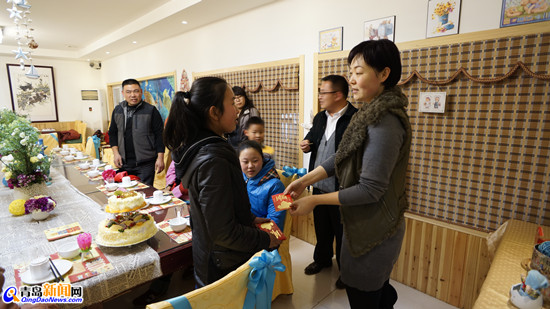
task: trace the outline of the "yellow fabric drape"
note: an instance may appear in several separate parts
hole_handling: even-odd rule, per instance
[[[188,300],[192,308],[196,309],[205,308],[242,308],[243,306],[247,291],[248,276],[252,268],[249,265],[250,260],[238,268],[221,279],[211,284],[188,293],[184,294]],[[170,303],[166,301],[159,302],[147,305],[147,309],[173,309]],[[251,259],[261,255],[261,251],[254,255]]]

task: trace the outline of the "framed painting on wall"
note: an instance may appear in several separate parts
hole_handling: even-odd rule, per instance
[[[343,27],[338,27],[336,28],[320,31],[319,36],[319,53],[325,53],[337,51],[341,51],[343,48]]]
[[[428,5],[427,25],[426,36],[428,38],[456,34],[458,33],[459,29],[460,14],[461,0],[429,0]]]
[[[363,40],[373,40],[386,39],[394,41],[395,19],[395,15],[383,18],[367,21],[364,24],[364,36]]]
[[[446,92],[420,92],[419,101],[419,112],[440,113],[444,113],[445,109],[446,96]]]
[[[58,121],[58,116],[54,78],[53,67],[49,66],[34,66],[39,78],[29,78],[26,74],[26,69],[31,67],[26,65],[23,71],[21,66],[16,64],[7,64],[8,77],[10,88],[13,110],[19,114],[28,116],[32,122],[54,122]]]
[[[501,16],[500,27],[505,27],[550,20],[550,0],[503,0]]]

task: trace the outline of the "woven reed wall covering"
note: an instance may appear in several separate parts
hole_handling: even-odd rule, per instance
[[[550,60],[550,33],[505,38],[402,51],[403,72],[402,77],[402,88],[408,97],[410,103],[408,111],[413,129],[413,138],[408,175],[408,198],[411,212],[483,230],[493,230],[509,218],[550,225],[550,216],[547,210],[550,200],[550,78],[548,71]],[[418,111],[419,94],[426,91],[447,92],[445,114],[423,113]],[[349,69],[345,58],[318,61],[319,79],[329,74],[339,74],[347,76]],[[454,76],[463,67],[462,73]],[[410,77],[416,69],[417,75]]]
[[[298,166],[299,146],[298,148],[299,110],[299,63],[292,64],[229,72],[210,75],[225,78],[231,86],[241,86],[246,90],[249,98],[253,100],[254,105],[260,112],[262,118],[265,122],[265,144],[275,148],[275,161],[278,168],[286,165],[291,166]],[[196,72],[195,77],[208,76]]]

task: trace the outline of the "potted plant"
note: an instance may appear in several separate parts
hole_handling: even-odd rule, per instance
[[[2,170],[5,179],[9,188],[14,189],[15,198],[27,199],[33,196],[45,193],[51,161],[50,158],[42,154],[44,147],[38,143],[39,131],[32,126],[29,120],[7,109],[0,109],[0,160],[3,164]]]

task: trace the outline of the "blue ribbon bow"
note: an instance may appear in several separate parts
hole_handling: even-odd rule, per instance
[[[248,289],[244,304],[243,309],[267,309],[271,308],[271,301],[274,283],[276,274],[275,271],[283,271],[287,268],[281,263],[281,257],[277,250],[269,251],[264,250],[260,257],[255,257],[250,261],[249,265],[253,268],[250,273],[247,287]]]
[[[307,174],[307,170],[306,168],[302,168],[298,169],[295,167],[284,166],[283,169],[283,176],[288,177],[292,177],[295,173],[299,179],[299,177],[302,177]]]
[[[174,309],[192,309],[190,304],[188,300],[185,295],[181,295],[181,296],[176,297],[166,300],[166,301],[170,303]]]

